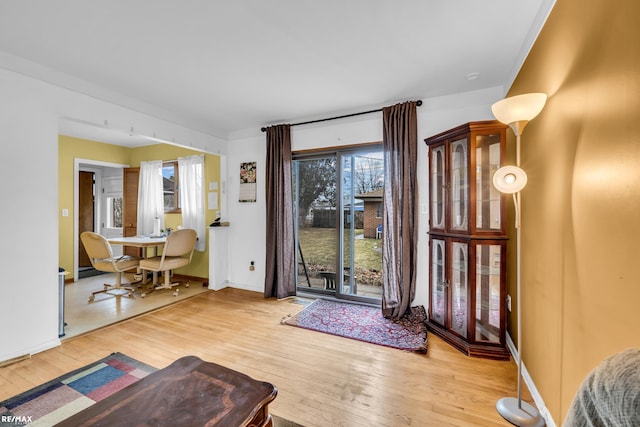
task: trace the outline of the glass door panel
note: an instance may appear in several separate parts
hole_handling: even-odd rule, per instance
[[[337,173],[335,156],[297,160],[293,162],[293,188],[296,235],[297,282],[298,290],[325,293],[335,293],[335,266],[337,261],[336,252],[336,225],[337,221],[336,208],[336,189]]]
[[[475,310],[476,322],[476,341],[484,341],[498,343],[500,342],[500,304],[502,298],[501,291],[501,260],[502,254],[500,245],[478,244],[476,247],[476,306]]]
[[[501,230],[502,226],[501,219],[501,193],[493,186],[492,181],[494,173],[500,168],[501,162],[501,141],[499,133],[490,135],[480,135],[476,136],[476,228],[479,230],[492,231]]]
[[[450,222],[452,230],[463,231],[468,231],[468,225],[468,161],[467,138],[455,141],[450,144],[451,150],[451,176],[450,180],[451,186],[451,215]]]
[[[460,242],[452,242],[452,264],[451,289],[451,330],[465,338],[467,337],[467,299],[468,277],[467,265],[468,245]]]
[[[445,193],[446,189],[445,184],[445,147],[443,144],[432,149],[431,158],[431,204],[431,215],[432,227],[444,229],[445,225],[445,213],[444,209],[445,205]]]
[[[439,324],[445,326],[446,291],[445,272],[445,244],[444,240],[432,239],[432,254],[431,277],[432,281],[431,310],[431,315],[430,320]]]
[[[339,154],[341,194],[341,218],[340,222],[342,243],[340,257],[342,264],[337,270],[343,273],[336,278],[342,283],[338,288],[338,296],[351,299],[372,298],[379,299],[381,294],[382,249],[382,201],[384,181],[384,163],[381,149]]]

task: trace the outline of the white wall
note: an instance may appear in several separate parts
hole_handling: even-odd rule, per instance
[[[254,132],[231,134],[228,149],[228,219],[231,223],[232,237],[230,241],[230,278],[231,286],[260,292],[264,290],[265,230],[265,135],[256,128]],[[418,108],[418,167],[421,172],[418,178],[418,204],[420,211],[418,231],[419,235],[418,244],[419,262],[417,274],[417,287],[414,305],[428,305],[428,180],[428,151],[423,139],[469,121],[494,119],[489,106],[504,96],[502,88],[497,88],[432,99],[423,99],[423,105]],[[366,115],[292,128],[292,151],[382,141],[382,113]],[[256,203],[239,203],[239,164],[248,161],[257,161],[258,194]],[[249,271],[250,260],[257,264],[254,272]]]
[[[0,347],[0,361],[40,351],[59,344],[58,333],[58,222],[61,214],[58,204],[58,124],[64,120],[76,120],[91,123],[103,123],[106,119],[112,127],[118,126],[124,131],[134,126],[137,133],[169,138],[179,144],[216,153],[223,153],[227,145],[220,139],[75,92],[6,69],[0,57],[0,130],[2,161],[0,180],[3,184],[3,204],[0,210],[0,222],[2,229],[2,243],[0,247],[0,269],[2,276],[0,283],[0,320],[2,340]]]
[[[2,233],[0,248],[0,270],[2,274],[0,281],[0,320],[2,340],[0,347],[0,361],[50,347],[58,343],[57,313],[58,301],[58,227],[57,208],[58,204],[57,173],[57,119],[46,102],[39,94],[31,90],[32,84],[24,79],[17,79],[0,70],[0,135],[2,139],[0,177],[4,194],[0,218]]]

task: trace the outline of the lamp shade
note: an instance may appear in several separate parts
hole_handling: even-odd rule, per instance
[[[536,117],[541,111],[546,103],[547,95],[544,93],[531,93],[515,96],[503,99],[493,104],[491,108],[496,119],[505,124],[509,124],[521,121],[529,121]]]
[[[527,180],[527,176],[523,169],[515,166],[505,166],[498,169],[493,176],[493,183],[496,189],[502,193],[511,194],[522,190],[526,186]]]

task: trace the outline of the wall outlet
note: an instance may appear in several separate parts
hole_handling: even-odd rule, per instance
[[[249,270],[252,271],[256,270],[255,269],[255,266],[254,261],[251,261],[250,264]]]
[[[511,296],[509,295],[507,295],[506,304],[507,302],[507,308],[510,313],[511,310]]]

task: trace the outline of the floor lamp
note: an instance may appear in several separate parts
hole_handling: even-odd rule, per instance
[[[511,423],[518,426],[544,426],[545,423],[539,412],[534,406],[522,401],[521,395],[522,385],[522,340],[521,315],[522,311],[521,298],[521,191],[527,183],[527,175],[520,167],[520,138],[526,124],[540,113],[546,103],[547,95],[543,93],[531,93],[503,99],[492,105],[492,111],[495,117],[501,122],[509,125],[516,135],[516,166],[504,166],[497,170],[493,177],[493,183],[497,190],[503,193],[513,195],[515,210],[516,244],[517,250],[517,336],[518,365],[517,398],[507,397],[501,399],[497,402],[496,407],[501,416]]]

